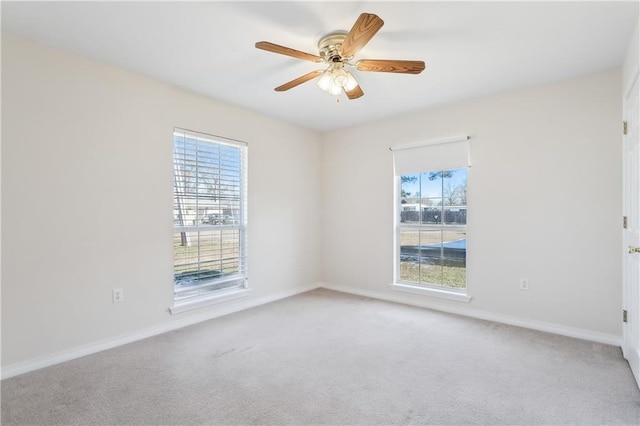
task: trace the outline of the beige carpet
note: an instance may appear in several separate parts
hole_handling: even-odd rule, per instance
[[[99,424],[103,425],[180,424],[352,424],[362,425],[457,424],[640,424],[640,393],[619,348],[325,290],[314,291],[3,381],[2,386],[2,424]]]

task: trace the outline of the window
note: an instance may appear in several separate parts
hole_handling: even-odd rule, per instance
[[[394,288],[424,294],[435,295],[463,301],[471,300],[466,294],[467,226],[467,179],[469,160],[469,144],[467,136],[392,148],[397,188],[395,204],[395,236],[396,242],[394,266],[395,279]]]
[[[174,257],[174,304],[189,303],[218,296],[246,287],[246,214],[247,147],[244,143],[176,128],[173,135],[174,181],[174,235],[173,239]]]
[[[423,285],[438,286],[454,289],[466,289],[466,227],[467,205],[467,170],[463,169],[443,170],[404,175],[400,175],[399,272],[399,281]]]

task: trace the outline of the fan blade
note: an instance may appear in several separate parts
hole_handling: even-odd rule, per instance
[[[356,99],[364,95],[364,93],[359,85],[356,86],[356,87],[349,91],[344,90],[347,97],[351,100]]]
[[[356,62],[356,68],[361,71],[384,72],[398,73],[417,74],[421,73],[425,68],[425,63],[421,61],[393,60],[360,60]]]
[[[322,57],[303,52],[290,48],[282,46],[272,43],[264,41],[260,41],[255,44],[256,48],[297,58],[314,62],[322,62]]]
[[[321,70],[316,70],[295,79],[278,87],[274,90],[279,92],[288,90],[299,85],[308,81],[322,74],[324,72]]]
[[[365,46],[380,29],[385,22],[375,14],[362,13],[357,20],[344,41],[342,47],[342,56],[347,57],[352,57]]]

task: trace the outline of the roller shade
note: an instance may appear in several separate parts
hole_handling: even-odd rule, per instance
[[[428,171],[447,170],[456,169],[470,166],[469,145],[469,136],[461,136],[452,138],[435,140],[411,144],[398,145],[389,149],[393,152],[395,175],[399,176],[424,172]]]

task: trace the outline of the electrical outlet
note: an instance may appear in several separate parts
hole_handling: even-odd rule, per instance
[[[123,301],[123,289],[119,288],[120,289],[113,289],[113,295],[112,293],[113,303],[119,303]]]
[[[523,290],[528,290],[529,288],[529,284],[528,279],[524,278],[523,278],[521,279],[520,280],[520,289]]]

